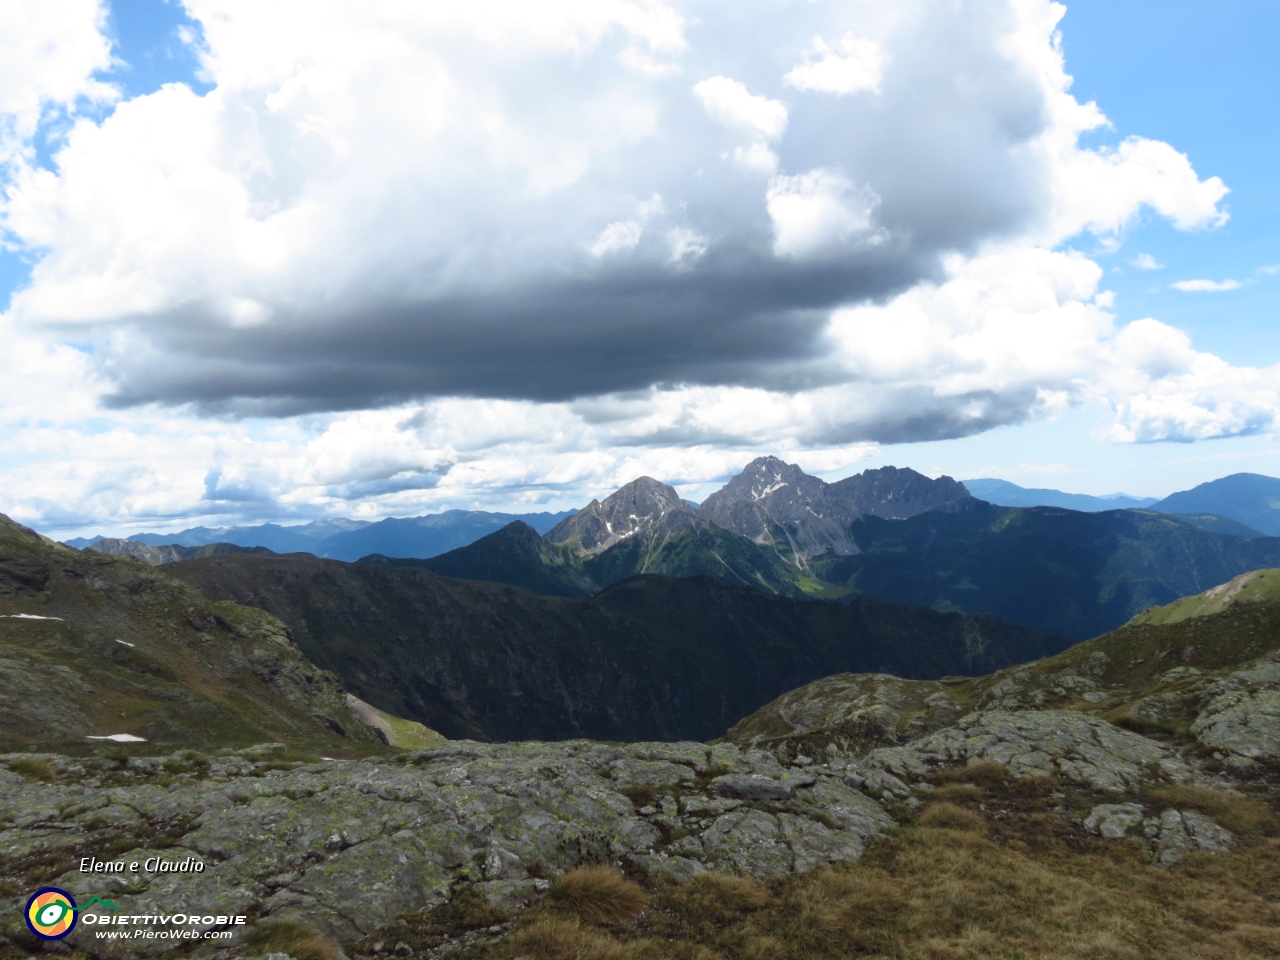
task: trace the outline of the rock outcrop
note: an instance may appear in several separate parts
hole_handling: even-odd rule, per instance
[[[1145,806],[1135,803],[1118,804],[1102,804],[1093,808],[1083,825],[1087,831],[1107,839],[1139,838],[1148,842],[1153,851],[1154,861],[1164,867],[1181,861],[1187,854],[1195,850],[1217,853],[1226,852],[1238,843],[1233,834],[1203,814],[1192,810],[1166,809],[1163,813],[1147,815]]]

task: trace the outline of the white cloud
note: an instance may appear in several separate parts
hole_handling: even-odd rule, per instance
[[[67,0],[55,4],[39,0],[7,0],[0,8],[0,163],[8,162],[28,150],[41,120],[52,107],[74,111],[77,101],[112,102],[118,95],[116,89],[93,76],[111,65],[110,45],[102,31],[106,18],[105,5],[98,0]]]
[[[1219,281],[1215,281],[1207,279],[1193,279],[1189,280],[1179,281],[1170,284],[1173,288],[1183,292],[1220,292],[1236,290],[1241,287],[1240,282],[1233,279],[1226,279]]]
[[[766,197],[766,204],[774,229],[774,252],[781,256],[804,258],[820,253],[857,235],[866,235],[871,228],[872,214],[879,199],[869,189],[859,188],[839,173],[821,168],[793,176],[778,176],[771,179]]]
[[[638,221],[619,221],[609,224],[600,234],[590,248],[593,257],[601,257],[614,253],[633,250],[638,244],[643,232],[643,224]]]
[[[1145,209],[1188,231],[1224,223],[1226,185],[1199,174],[1176,146],[1132,137],[1110,150],[1081,147],[1080,135],[1107,123],[1099,107],[1074,100],[1055,30],[1063,8],[1046,0],[996,0],[981,6],[821,1],[783,8],[629,0],[396,5],[187,0],[207,39],[208,94],[173,85],[74,124],[48,167],[30,160],[52,110],[113,93],[93,78],[109,61],[95,4],[22,5],[32,30],[0,29],[0,108],[16,145],[0,205],[7,242],[38,262],[0,326],[0,509],[47,528],[103,524],[125,532],[170,518],[255,519],[405,515],[452,507],[569,507],[644,472],[676,481],[695,499],[751,457],[769,450],[827,471],[851,470],[882,443],[957,437],[1091,403],[1114,409],[1116,441],[1186,440],[1276,430],[1278,371],[1230,366],[1152,318],[1118,328],[1098,264],[1060,246],[1086,230],[1113,247]],[[242,410],[280,398],[306,415],[232,421],[199,417],[187,403]],[[160,403],[103,407],[110,392]]]
[[[1257,273],[1265,275],[1275,275],[1280,274],[1280,264],[1270,265],[1258,268]]]
[[[707,111],[720,122],[728,126],[740,128],[770,140],[779,138],[786,129],[788,114],[787,108],[782,102],[751,93],[743,83],[723,76],[715,76],[697,83],[694,87],[694,92]]]
[[[883,53],[875,42],[852,33],[845,33],[834,46],[817,36],[803,56],[802,62],[785,75],[784,82],[796,89],[846,95],[862,91],[878,91],[886,62]]]
[[[1164,269],[1164,265],[1159,262],[1152,255],[1145,253],[1139,253],[1131,262],[1132,266],[1137,269],[1147,271]]]

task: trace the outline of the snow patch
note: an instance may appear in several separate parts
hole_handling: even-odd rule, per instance
[[[43,616],[21,613],[23,614],[7,615],[0,615],[0,618],[27,619],[30,620],[51,620],[62,621],[64,618]]]
[[[780,477],[775,476],[775,483],[769,485],[762,491],[753,490],[753,499],[758,500],[770,495],[772,493],[788,485],[785,481],[781,481]]]
[[[146,738],[142,738],[128,733],[121,733],[112,735],[98,736],[88,736],[87,739],[100,740],[106,740],[123,743],[128,742],[146,742]]]

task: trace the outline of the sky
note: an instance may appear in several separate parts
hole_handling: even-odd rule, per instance
[[[699,501],[757,455],[775,454],[829,480],[883,464],[1090,493],[1159,496],[1237,471],[1280,475],[1280,340],[1276,98],[1280,69],[1264,47],[1280,26],[1275,4],[1010,0],[780,0],[747,6],[706,0],[476,0],[468,5],[217,0],[15,0],[0,10],[0,513],[55,536],[347,517],[414,516],[453,508],[525,511],[573,508],[647,473]]]

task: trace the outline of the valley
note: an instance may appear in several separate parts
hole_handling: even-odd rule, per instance
[[[449,579],[420,568],[326,561],[300,554],[282,557],[229,554],[167,565],[165,571],[212,598],[257,607],[287,622],[299,647],[313,662],[341,677],[347,690],[383,709],[454,737],[494,741],[513,739],[707,739],[784,690],[838,671],[884,670],[918,678],[980,673],[1058,651],[1070,641],[1044,636],[995,618],[909,608],[865,598],[843,603],[791,599],[702,577],[638,576],[613,584],[587,600],[547,597],[495,583]]]

